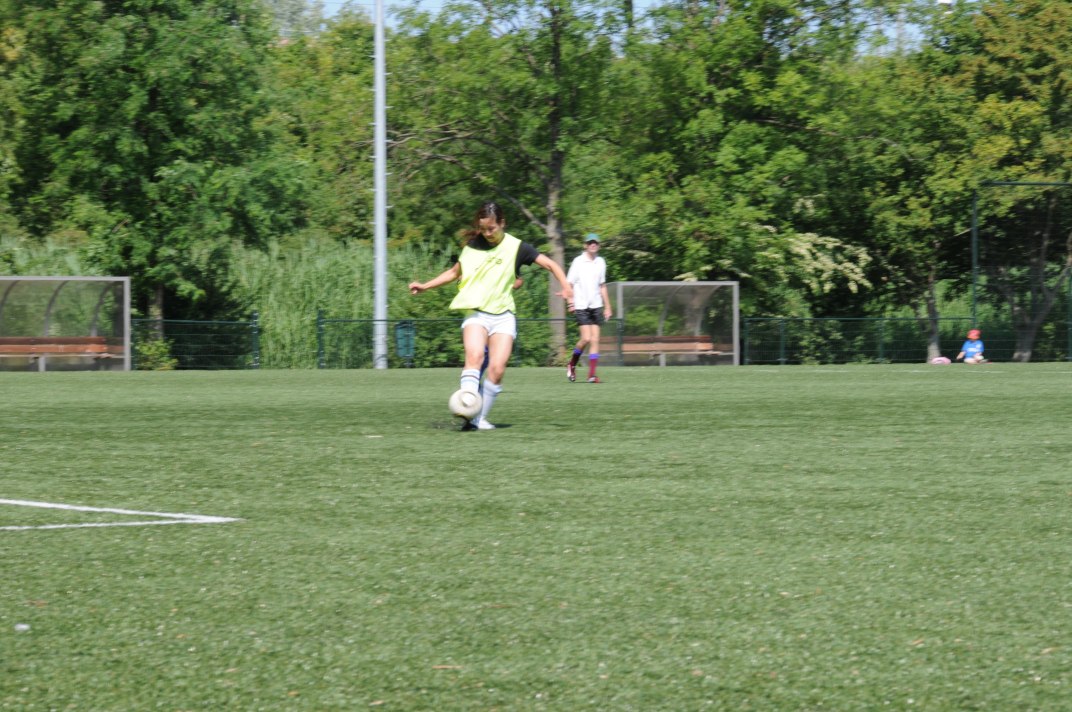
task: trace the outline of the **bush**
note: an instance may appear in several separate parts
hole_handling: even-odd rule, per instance
[[[135,362],[137,370],[167,371],[176,369],[178,360],[171,355],[172,342],[159,338],[153,338],[135,343]]]

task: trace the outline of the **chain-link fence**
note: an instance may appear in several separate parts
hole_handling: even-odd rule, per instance
[[[931,328],[929,320],[910,318],[751,318],[743,320],[743,364],[911,363],[924,363],[929,357],[928,345]],[[1072,349],[1067,321],[1053,320],[1042,330],[1036,343],[1033,361],[1069,360]],[[996,361],[1011,361],[1017,349],[1016,333],[1011,325],[997,321],[980,323],[987,358]],[[971,317],[949,317],[938,319],[939,350],[942,355],[953,359],[960,350],[972,321]]]
[[[388,362],[391,367],[461,367],[464,363],[460,318],[391,320],[388,324]],[[327,318],[320,314],[317,320],[317,368],[370,368],[373,364],[375,320]],[[577,329],[573,319],[517,319],[518,334],[511,357],[511,364],[517,366],[554,366],[558,354],[553,344],[552,324],[565,322],[568,347],[577,340]]]
[[[742,364],[924,363],[929,357],[930,321],[914,318],[743,318],[740,349]],[[258,369],[262,362],[259,320],[255,316],[248,321],[133,320],[134,367],[142,369]],[[462,367],[464,360],[459,318],[389,320],[388,325],[388,363],[391,368]],[[316,321],[316,354],[310,353],[309,368],[373,368],[374,319],[329,319],[320,314]],[[565,322],[567,355],[579,336],[573,318],[561,319],[518,319],[518,335],[510,362],[514,366],[560,366],[560,353],[553,339],[553,324]],[[1065,319],[1048,321],[1036,340],[1032,361],[1072,361],[1072,334]],[[994,361],[1012,361],[1017,349],[1017,335],[1011,324],[985,320],[980,323],[987,358]],[[968,316],[938,319],[939,353],[951,359],[958,353],[973,322]],[[619,319],[604,324],[601,363],[610,366],[625,365],[623,342],[628,338]],[[727,360],[701,359],[695,363],[733,363]]]
[[[799,364],[923,362],[927,360],[929,324],[913,318],[751,318],[743,320],[744,364]],[[970,317],[940,319],[940,348],[943,354],[955,356],[971,323]]]
[[[132,319],[133,367],[142,370],[158,370],[171,369],[192,370],[255,369],[260,367],[260,330],[258,316],[255,312],[249,321],[207,321],[155,319]]]

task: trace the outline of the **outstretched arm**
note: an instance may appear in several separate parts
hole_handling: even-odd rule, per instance
[[[416,282],[410,282],[409,287],[411,294],[417,294],[443,285],[457,280],[460,276],[460,263],[456,263],[436,277],[429,281],[424,283]]]
[[[573,300],[573,291],[572,286],[567,279],[566,274],[558,264],[546,255],[541,254],[536,259],[534,263],[550,272],[558,281],[562,287],[562,291],[557,293],[566,299],[568,308],[572,308]]]

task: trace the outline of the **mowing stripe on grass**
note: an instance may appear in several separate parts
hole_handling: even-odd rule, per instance
[[[158,519],[143,521],[105,522],[18,526],[0,526],[0,531],[82,528],[125,526],[144,526],[174,524],[212,524],[236,522],[241,519],[205,515],[140,511],[114,508],[101,508],[35,501],[0,499],[0,504],[62,510],[140,516],[158,517]]]

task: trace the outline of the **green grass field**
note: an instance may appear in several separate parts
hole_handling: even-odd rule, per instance
[[[1068,710],[1072,694],[1072,364],[978,366],[890,366],[603,369],[605,384],[568,384],[559,369],[511,369],[493,418],[499,431],[463,433],[452,428],[444,406],[459,374],[452,370],[0,374],[0,499],[239,518],[240,522],[40,529],[47,525],[146,521],[144,516],[0,504],[0,710],[872,710]]]

